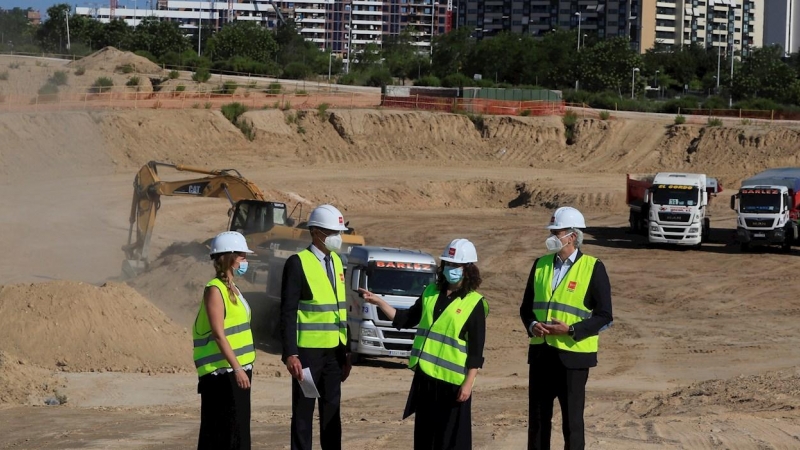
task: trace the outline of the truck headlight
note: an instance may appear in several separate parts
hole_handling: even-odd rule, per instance
[[[693,228],[689,228],[689,233],[696,233],[700,230],[696,227],[691,227]]]
[[[360,333],[362,337],[372,337],[376,338],[377,336],[377,330],[372,328],[361,328],[361,333]]]
[[[650,227],[650,231],[653,232],[658,232],[659,230],[657,225],[651,225]]]

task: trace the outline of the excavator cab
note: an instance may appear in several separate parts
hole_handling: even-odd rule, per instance
[[[269,231],[276,226],[293,226],[294,220],[288,217],[285,203],[254,200],[241,200],[234,205],[230,222],[229,230],[239,232],[246,236],[255,233],[264,233]]]

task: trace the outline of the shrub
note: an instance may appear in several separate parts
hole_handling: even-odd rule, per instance
[[[686,118],[682,115],[678,114],[680,115],[676,115],[674,119],[674,124],[677,125],[681,125],[685,123],[686,122]]]
[[[59,92],[58,86],[47,81],[38,91],[38,96],[56,96]]]
[[[233,124],[238,127],[249,140],[254,141],[255,135],[251,125],[247,122],[240,120],[240,116],[248,110],[246,106],[238,102],[234,102],[222,106],[221,110],[224,116]]]
[[[10,63],[8,67],[11,69],[19,69],[19,67],[24,64],[22,64],[18,62]]]
[[[283,71],[283,77],[290,79],[304,79],[308,77],[312,72],[310,67],[300,62],[292,62],[287,64]]]
[[[134,72],[134,68],[133,65],[129,64],[125,64],[123,65],[117,66],[114,71],[120,72],[126,74]]]
[[[176,86],[175,91],[178,92],[184,92],[186,88],[186,86],[182,84]]]
[[[199,103],[195,103],[192,105],[192,109],[199,109],[200,105]]]
[[[575,126],[577,123],[578,117],[576,113],[571,110],[567,110],[562,120],[565,127],[565,131],[566,143],[571,146],[574,142],[575,134]]]
[[[84,67],[80,67],[76,69],[74,73],[76,76],[80,76],[84,75],[86,70],[85,69]]]
[[[143,50],[138,50],[133,53],[137,55],[145,58],[153,62],[158,64],[159,62],[157,58],[151,53],[149,51]]]
[[[728,109],[728,101],[718,96],[712,96],[704,101],[702,105],[702,109]]]
[[[414,81],[414,86],[440,87],[442,84],[438,77],[432,75],[428,75],[420,78]]]
[[[748,118],[743,118],[741,121],[741,125],[750,125],[752,124],[752,120]]]
[[[161,101],[156,101],[153,106],[153,109],[159,109],[163,106],[162,105]]]
[[[722,126],[723,124],[722,120],[718,118],[713,118],[709,117],[707,121],[707,126],[711,127],[715,127]]]
[[[265,93],[270,94],[279,94],[281,91],[282,87],[280,83],[278,82],[272,82],[274,83],[270,83],[265,91]]]
[[[699,109],[699,99],[691,96],[687,96],[679,99],[675,99],[665,102],[661,108],[661,112],[665,113],[678,114],[682,110]]]
[[[3,71],[5,72],[0,72],[0,80],[2,80],[4,81],[9,79],[9,75],[8,71]]]
[[[64,71],[55,71],[48,80],[48,82],[57,86],[62,86],[67,84],[68,74]]]
[[[126,86],[131,87],[138,87],[140,84],[140,78],[137,76],[132,76],[134,77],[130,77],[126,83]]]
[[[225,81],[221,87],[220,86],[220,90],[223,94],[227,94],[230,95],[234,94],[237,88],[238,88],[238,84],[234,81]]]
[[[604,111],[600,111],[599,115],[600,119],[605,121],[610,119],[611,114],[610,113],[609,111],[603,110]]]
[[[291,113],[289,113],[288,115],[287,113],[285,120],[287,125],[295,124],[297,121],[297,117],[295,114]]]
[[[211,73],[207,68],[203,67],[198,67],[192,76],[192,80],[199,83],[203,82],[207,82],[211,77]]]
[[[212,103],[211,102],[207,102],[204,104],[204,108],[208,110],[209,109],[211,109],[212,105]]]
[[[447,87],[455,87],[462,88],[466,86],[470,86],[473,84],[473,80],[465,75],[461,73],[454,73],[446,76],[442,81],[442,86]]]
[[[393,83],[393,79],[388,69],[382,68],[378,68],[370,71],[365,82],[365,85],[375,87],[382,87]]]
[[[171,81],[173,79],[177,79],[180,77],[180,73],[176,70],[171,70],[168,75],[168,77]]]
[[[531,112],[531,111],[526,109],[520,112],[520,116],[524,116],[525,117],[530,116]]]
[[[281,105],[280,109],[284,111],[291,109],[291,105],[292,106],[290,102],[287,101]]]
[[[306,132],[305,128],[302,126],[298,126],[297,129],[298,133],[301,134],[305,134]]]
[[[342,75],[337,79],[338,84],[347,85],[356,85],[358,82],[358,77],[356,73],[348,73],[343,75]]]
[[[323,103],[319,105],[318,105],[317,109],[318,115],[321,120],[325,120],[327,117],[327,111],[330,105],[327,103]]]
[[[98,77],[95,81],[90,89],[92,92],[99,93],[107,92],[114,86],[113,80],[107,77]]]

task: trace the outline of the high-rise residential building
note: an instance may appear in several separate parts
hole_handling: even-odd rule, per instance
[[[765,21],[763,43],[765,46],[772,45],[778,45],[783,49],[786,54],[794,53],[800,51],[800,0],[764,0],[764,23]]]
[[[667,1],[647,1],[642,8],[641,52],[658,45],[668,48],[673,48],[694,43],[706,47],[719,47],[724,54],[732,50],[738,53],[752,47],[762,47],[764,23],[764,2],[760,0],[679,0]]]

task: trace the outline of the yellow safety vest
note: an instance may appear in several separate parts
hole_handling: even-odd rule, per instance
[[[466,376],[467,348],[467,342],[459,338],[461,331],[474,309],[484,296],[475,291],[468,293],[463,299],[459,297],[452,301],[435,322],[433,320],[434,308],[439,296],[439,291],[436,284],[429,284],[422,295],[422,316],[413,343],[408,365],[410,369],[415,370],[418,366],[427,375],[451,384],[460,385],[464,382]],[[489,314],[488,303],[484,301],[485,315]]]
[[[227,286],[217,277],[207,283],[206,288],[215,287],[219,290],[223,300],[225,311],[224,324],[224,331],[226,338],[240,365],[252,364],[255,360],[255,352],[250,323],[251,316],[241,301],[235,304],[231,302]],[[193,353],[195,365],[199,376],[205,375],[222,368],[230,368],[231,366],[221,352],[212,334],[210,323],[205,306],[205,302],[201,301],[200,308],[193,327],[193,340],[194,346]]]
[[[570,325],[592,317],[592,311],[585,306],[584,302],[595,264],[597,259],[591,256],[583,255],[574,263],[555,290],[551,290],[554,271],[554,263],[556,255],[548,255],[539,258],[535,269],[533,283],[534,295],[533,311],[538,322],[544,323],[556,319]],[[597,353],[599,340],[597,335],[588,337],[578,342],[566,334],[557,336],[535,337],[530,338],[530,345],[545,343],[561,350],[580,353]]]
[[[330,253],[334,268],[334,275],[336,286],[335,294],[328,277],[327,272],[322,266],[317,258],[310,250],[306,249],[298,253],[304,273],[312,294],[312,299],[299,301],[297,316],[297,346],[305,348],[334,348],[340,344],[347,345],[347,318],[346,314],[344,274],[341,260],[335,252]]]

